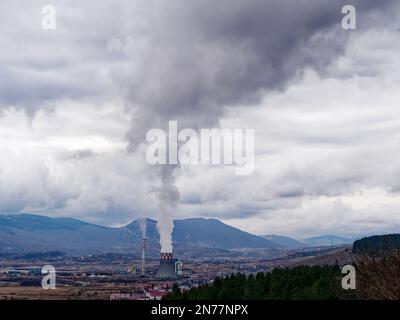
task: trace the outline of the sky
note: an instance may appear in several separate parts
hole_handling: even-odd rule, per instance
[[[43,1],[5,0],[0,6],[0,213],[31,212],[55,217],[68,216],[103,225],[120,226],[140,217],[161,218],[157,191],[163,183],[159,170],[145,161],[145,133],[152,128],[166,128],[169,120],[177,120],[180,128],[251,128],[255,134],[255,160],[253,174],[244,176],[235,175],[232,166],[183,166],[172,169],[178,202],[171,218],[205,217],[219,219],[231,225],[256,234],[283,234],[300,238],[322,234],[354,235],[374,233],[399,232],[400,228],[400,89],[400,3],[394,0],[373,1],[307,0],[292,1],[192,0],[78,1],[56,0],[52,4],[56,10],[56,30],[44,30],[41,25]],[[341,7],[350,3],[356,8],[357,30],[343,30]]]

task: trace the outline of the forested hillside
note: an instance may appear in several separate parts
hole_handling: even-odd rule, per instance
[[[204,286],[185,292],[180,292],[176,285],[174,289],[165,299],[170,300],[202,300],[209,299],[214,300],[237,299],[254,299],[258,300],[267,299],[337,299],[339,296],[341,274],[338,266],[315,266],[311,267],[307,266],[299,266],[291,269],[276,269],[269,273],[259,273],[255,276],[252,275],[248,276],[241,274],[232,275],[225,278],[216,278],[213,284]]]
[[[357,254],[376,255],[385,255],[385,254],[400,250],[400,234],[390,234],[386,235],[379,235],[363,238],[354,242],[353,247],[353,253]]]

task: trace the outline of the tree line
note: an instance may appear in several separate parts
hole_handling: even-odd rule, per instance
[[[372,255],[381,255],[390,254],[400,250],[400,234],[390,234],[386,235],[377,235],[363,238],[354,242],[353,247],[353,253],[357,254]]]
[[[259,273],[255,275],[235,274],[225,277],[217,277],[212,284],[202,286],[186,291],[181,292],[178,286],[174,285],[171,293],[163,298],[167,300],[223,300],[227,299],[246,300],[283,299],[339,299],[340,283],[342,275],[338,266],[298,266],[293,268],[277,268],[268,273]]]

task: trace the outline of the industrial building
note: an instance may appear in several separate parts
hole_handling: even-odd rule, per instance
[[[176,259],[173,258],[173,254],[171,253],[161,253],[160,256],[160,264],[157,273],[156,277],[159,279],[170,280],[177,279],[177,272],[175,267]]]

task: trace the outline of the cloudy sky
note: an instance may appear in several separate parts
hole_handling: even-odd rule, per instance
[[[157,218],[159,213],[155,190],[161,183],[160,172],[145,161],[145,133],[152,128],[165,128],[170,120],[177,120],[181,128],[250,128],[255,130],[255,168],[252,175],[236,176],[231,166],[183,166],[174,172],[180,196],[174,217],[213,217],[245,230],[259,234],[277,233],[299,237],[330,233],[345,235],[400,231],[400,28],[400,3],[395,0],[372,1],[306,0],[289,1],[245,0],[158,0],[52,1],[56,11],[56,30],[43,30],[41,10],[49,1],[4,0],[0,5],[0,213],[32,212],[53,216],[69,216],[104,225],[117,226],[143,216]],[[346,4],[353,4],[357,11],[357,30],[344,30],[341,26],[341,7]]]

